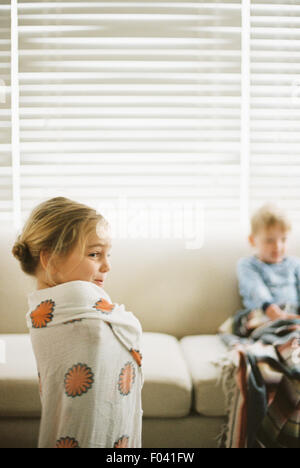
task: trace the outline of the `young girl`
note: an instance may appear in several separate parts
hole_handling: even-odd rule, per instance
[[[141,391],[143,383],[141,363],[141,327],[139,321],[122,306],[113,303],[103,289],[104,282],[110,269],[109,256],[111,245],[108,222],[94,210],[86,206],[62,197],[58,197],[45,202],[35,208],[24,227],[13,248],[12,253],[20,262],[23,271],[37,278],[37,290],[29,295],[29,310],[26,317],[37,362],[42,408],[39,442],[39,448],[94,448],[141,447],[141,426],[142,422]]]

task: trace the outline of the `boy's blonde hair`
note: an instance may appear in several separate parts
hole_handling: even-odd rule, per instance
[[[40,261],[40,252],[45,251],[50,253],[50,257],[47,269],[47,273],[49,273],[51,262],[55,256],[67,256],[79,243],[82,255],[86,246],[87,236],[100,226],[108,229],[108,224],[104,217],[95,210],[83,204],[68,199],[63,197],[56,197],[42,203],[34,209],[25,224],[22,232],[18,237],[12,249],[12,254],[19,260],[22,270],[28,274],[34,276]]]
[[[273,204],[264,204],[259,210],[255,212],[251,219],[251,234],[256,235],[259,231],[263,229],[267,229],[274,226],[280,226],[282,230],[287,232],[291,230],[291,224],[286,215],[279,207]]]

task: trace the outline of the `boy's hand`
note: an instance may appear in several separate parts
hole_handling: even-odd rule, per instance
[[[268,318],[272,319],[270,320],[285,319],[290,319],[295,318],[295,315],[288,314],[281,309],[277,304],[270,304],[265,311],[266,314]]]
[[[268,306],[265,312],[269,319],[270,318],[271,320],[275,320],[284,318],[286,314],[283,311],[277,304],[272,304]]]

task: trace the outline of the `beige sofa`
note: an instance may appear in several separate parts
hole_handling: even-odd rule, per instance
[[[224,395],[219,379],[220,373],[214,361],[225,353],[226,349],[216,334],[219,325],[241,307],[234,267],[238,258],[250,252],[243,234],[234,229],[226,231],[224,227],[206,235],[204,247],[198,250],[186,250],[184,240],[115,240],[112,255],[112,270],[105,288],[115,302],[124,303],[141,321],[144,332],[144,362],[145,382],[143,390],[143,446],[155,448],[191,448],[216,447],[225,412]],[[35,282],[21,272],[17,263],[10,253],[15,234],[2,228],[0,236],[0,253],[2,265],[0,276],[0,350],[5,348],[5,362],[0,363],[0,447],[36,447],[39,427],[40,405],[36,366],[25,321],[25,314],[27,310],[27,293],[35,288]]]

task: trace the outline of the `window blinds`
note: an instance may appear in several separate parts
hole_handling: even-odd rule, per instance
[[[12,221],[13,204],[12,201],[12,172],[11,149],[11,108],[10,85],[10,63],[11,59],[10,28],[11,19],[10,14],[10,0],[0,1],[0,220]]]
[[[249,195],[251,211],[266,200],[280,200],[296,219],[300,217],[299,150],[300,82],[299,73],[300,61],[299,42],[300,0],[275,0],[179,1],[140,0],[124,1],[44,1],[18,1],[20,116],[20,185],[23,217],[41,200],[61,194],[99,207],[119,199],[138,200],[146,210],[150,203],[172,200],[200,200],[204,205],[206,222],[218,220],[237,220],[243,207],[242,192]],[[10,9],[8,0],[0,0],[0,83],[5,82],[5,103],[0,101],[0,219],[11,219],[13,207],[12,183],[10,85]],[[247,145],[241,114],[246,108],[242,93],[245,88],[245,57],[241,53],[246,33],[241,29],[243,9],[250,2],[249,58],[250,84],[248,117],[250,121],[249,141]],[[248,179],[250,183],[249,189],[243,186]],[[244,159],[245,148],[250,161]]]
[[[23,213],[27,213],[38,200],[62,194],[100,207],[107,202],[121,199],[141,201],[146,209],[151,203],[176,200],[201,201],[207,214],[213,218],[236,218],[239,214],[241,64],[241,2],[237,0],[219,2],[185,1],[56,1],[48,2],[19,0],[19,56],[21,151],[21,192]]]
[[[283,207],[288,210],[292,218],[296,221],[300,221],[300,1],[296,0],[274,1],[251,0],[251,95],[250,196],[251,206],[253,210],[265,200],[280,200]]]

